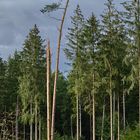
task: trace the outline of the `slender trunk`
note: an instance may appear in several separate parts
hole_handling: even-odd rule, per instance
[[[38,140],[38,117],[37,104],[35,106],[35,140]]]
[[[90,140],[92,140],[92,102],[91,99],[92,101],[91,94],[89,94],[89,98],[90,106]]]
[[[30,140],[34,139],[32,138],[33,134],[33,123],[34,122],[30,121]],[[32,98],[31,96],[30,107],[30,113],[31,117],[33,113],[32,110],[33,112],[32,102]]]
[[[76,107],[77,105],[77,140],[79,140],[79,95],[77,93],[76,97],[77,95]]]
[[[102,119],[102,123],[101,136],[101,140],[103,140],[104,128],[105,115],[105,98],[104,100],[103,108]]]
[[[109,88],[110,92],[109,90],[110,96],[110,139],[113,140],[113,125],[112,116],[113,118],[112,111],[112,107],[113,109],[112,104],[112,82],[111,69],[110,70],[110,82],[109,86],[111,86]]]
[[[59,63],[60,49],[62,36],[62,32],[65,18],[69,2],[69,0],[67,0],[66,4],[62,18],[62,20],[60,26],[59,33],[58,44],[56,58],[56,67],[55,74],[54,85],[53,98],[52,111],[52,115],[51,130],[51,140],[54,140],[54,133],[55,119],[55,110],[56,106],[55,108],[56,104],[56,93],[57,81],[58,75]]]
[[[95,91],[94,86],[94,73],[93,76],[93,88],[92,92],[93,104],[93,140],[95,140],[96,136],[95,127],[95,93],[94,89]]]
[[[120,140],[120,112],[119,114],[120,110],[119,99],[119,94],[118,97],[118,106],[117,104],[118,108],[118,140]]]
[[[23,127],[24,135],[24,140],[26,140],[26,128],[25,123]]]
[[[81,122],[82,124],[81,117],[81,98],[79,98],[79,122],[80,130],[79,128],[80,134],[80,140],[82,136],[82,126]]]
[[[140,30],[139,32],[140,26],[140,1],[138,0],[137,1],[135,0],[136,5],[136,9],[134,10],[136,10],[135,15],[135,23],[137,24],[135,24],[137,31],[136,29],[137,35],[136,36],[137,40],[136,43],[137,41],[136,46],[137,44],[138,54],[138,75],[139,89],[139,132],[140,130]]]
[[[51,109],[50,101],[51,97],[50,99],[50,76],[51,66],[51,62],[50,47],[50,43],[48,40],[48,46],[46,52],[46,54],[47,58],[46,56],[47,61],[46,59],[47,67],[47,75],[46,73],[47,77],[46,76],[47,80],[47,140],[51,140],[51,116],[50,112],[51,114],[50,107]]]
[[[71,137],[73,140],[73,126],[72,115],[71,118]]]
[[[125,124],[126,126],[126,120],[125,113],[126,115],[125,110],[125,94],[123,90],[123,126],[124,132],[126,128]]]
[[[41,140],[41,121],[40,112],[39,115],[39,140]]]
[[[113,98],[113,133],[114,131],[113,136],[113,140],[115,140],[115,121],[116,120],[115,117],[116,119],[115,114],[116,116],[115,112],[116,114],[115,110],[116,106],[115,108],[115,99],[116,101],[115,97],[115,93],[114,91]]]
[[[17,99],[16,112],[16,140],[18,140],[18,121],[19,109],[19,102],[18,104],[19,100],[17,95]]]

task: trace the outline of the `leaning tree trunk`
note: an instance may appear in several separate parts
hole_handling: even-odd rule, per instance
[[[19,99],[17,95],[17,99],[16,110],[16,140],[18,140],[18,132],[19,134],[18,130],[19,132],[18,127],[18,121],[19,109]]]
[[[95,140],[95,95],[94,82],[94,73],[93,76],[93,88],[92,92],[93,104],[93,140]]]
[[[105,97],[104,100],[103,109],[102,118],[102,122],[101,135],[101,140],[103,140],[104,131],[104,127],[105,115]]]
[[[48,46],[46,51],[46,55],[47,57],[46,56],[47,61],[46,59],[47,68],[47,72],[46,77],[47,75],[46,79],[47,77],[47,140],[51,140],[51,114],[49,113],[51,113],[50,109],[51,111],[50,98],[51,100],[50,95],[50,77],[51,71],[50,73],[51,69],[51,62],[50,47],[50,41],[48,41]]]
[[[117,106],[118,110],[118,140],[120,140],[120,112],[119,114],[120,110],[119,98],[119,94],[118,96],[118,100],[117,100],[118,102]]]
[[[62,20],[60,26],[59,33],[58,44],[56,58],[56,67],[55,74],[54,85],[53,98],[52,111],[52,115],[51,130],[51,140],[54,140],[54,132],[55,118],[55,110],[56,106],[55,108],[56,104],[56,91],[57,83],[58,75],[59,63],[60,49],[61,42],[62,36],[62,32],[65,18],[69,2],[69,0],[67,0],[66,4],[62,18]]]

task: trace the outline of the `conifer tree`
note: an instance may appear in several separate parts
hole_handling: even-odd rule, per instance
[[[69,28],[69,32],[67,38],[68,38],[68,42],[67,46],[69,46],[64,50],[67,57],[71,62],[73,69],[74,73],[73,73],[75,77],[75,87],[76,101],[77,123],[77,133],[76,131],[77,136],[77,140],[79,140],[80,136],[80,124],[81,122],[80,117],[79,106],[81,106],[80,101],[81,88],[79,84],[81,80],[80,78],[81,72],[81,68],[82,64],[81,63],[82,49],[83,49],[81,45],[81,35],[80,35],[83,28],[84,23],[84,19],[79,5],[77,5],[77,7],[75,11],[74,10],[74,15],[75,16],[71,17],[72,28]]]
[[[37,26],[35,25],[30,31],[30,32],[25,41],[22,53],[22,60],[20,68],[22,73],[19,79],[20,83],[19,92],[22,104],[22,118],[24,122],[29,122],[31,126],[30,129],[30,139],[32,139],[32,125],[35,120],[35,140],[37,140],[38,136],[38,121],[39,123],[38,116],[39,106],[40,102],[40,98],[44,92],[44,88],[42,85],[44,84],[45,86],[44,80],[45,82],[45,77],[44,73],[45,67],[44,63],[45,61],[44,56],[45,50],[44,52],[43,40],[42,40],[40,35],[39,34],[39,30]]]

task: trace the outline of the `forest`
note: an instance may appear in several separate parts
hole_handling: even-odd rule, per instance
[[[71,0],[61,0],[63,1],[44,5],[40,11],[43,14],[49,15],[60,10],[61,14],[61,20],[53,16],[54,22],[58,22],[59,26],[57,34],[58,35],[55,53],[56,56],[52,55],[52,46],[49,40],[45,41],[40,34],[39,26],[35,24],[30,30],[24,42],[21,50],[17,51],[6,60],[0,57],[0,140],[140,140],[140,0],[125,0],[120,4],[123,8],[119,11],[113,0],[106,0],[102,14],[98,17],[93,13],[89,13],[89,16],[85,18],[83,12],[78,4],[71,17],[71,24],[66,34],[63,34],[63,30],[67,16]],[[63,37],[66,38],[64,50],[63,49],[69,70],[66,75],[58,69],[61,64],[60,58],[62,57],[60,50]],[[52,68],[52,56],[56,58],[56,65],[55,69]]]

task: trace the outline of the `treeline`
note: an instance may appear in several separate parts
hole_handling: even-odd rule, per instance
[[[100,20],[93,14],[87,19],[85,19],[79,5],[77,7],[71,19],[71,25],[66,36],[67,40],[66,46],[64,50],[68,63],[72,67],[66,78],[62,73],[58,73],[56,96],[55,135],[54,139],[59,140],[65,139],[66,140],[117,140],[139,140],[140,136],[139,132],[140,128],[140,5],[139,0],[136,0],[122,3],[123,11],[118,11],[113,1],[114,0],[106,0],[104,13],[100,16]],[[40,36],[38,27],[35,25],[30,31],[23,45],[22,51],[18,52],[16,51],[13,57],[9,57],[7,61],[0,59],[0,114],[0,139],[4,140],[8,139],[39,140],[47,139],[47,112],[46,108],[47,104],[46,89],[46,55],[44,43]],[[52,104],[54,81],[55,73],[51,72],[50,89],[50,104]],[[53,8],[57,8],[57,5],[53,4]]]

